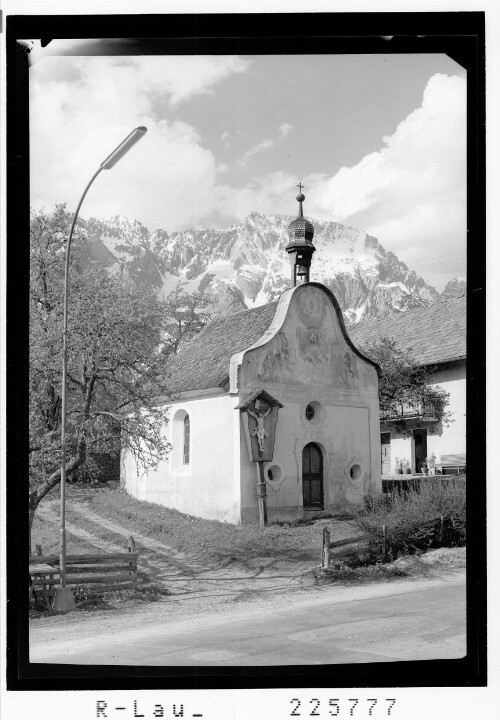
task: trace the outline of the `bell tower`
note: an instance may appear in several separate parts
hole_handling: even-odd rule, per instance
[[[299,284],[308,283],[312,256],[315,250],[312,240],[314,235],[314,228],[311,222],[303,217],[303,209],[302,204],[306,197],[302,192],[303,184],[299,183],[299,194],[295,197],[299,203],[299,214],[297,218],[290,223],[287,230],[290,242],[285,248],[290,257],[291,267],[291,282],[293,287]]]

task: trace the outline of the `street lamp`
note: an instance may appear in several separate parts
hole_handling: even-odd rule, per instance
[[[66,409],[67,379],[68,293],[69,262],[72,237],[78,214],[84,199],[90,187],[99,173],[104,169],[109,170],[130,150],[132,146],[142,138],[147,131],[147,127],[141,126],[134,129],[113,151],[101,164],[88,183],[77,206],[70,229],[66,251],[63,308],[63,360],[62,377],[61,444],[62,457],[61,464],[61,514],[60,537],[60,587],[55,590],[53,610],[64,611],[74,609],[75,605],[74,598],[71,588],[66,587],[66,540],[65,517],[66,482]]]

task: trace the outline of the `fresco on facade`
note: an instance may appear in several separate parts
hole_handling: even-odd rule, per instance
[[[340,389],[356,390],[362,388],[367,389],[373,386],[373,369],[359,358],[346,343],[339,326],[335,311],[327,295],[317,288],[307,286],[293,295],[283,326],[271,340],[263,346],[247,353],[244,383],[250,385],[265,382],[280,384],[323,384],[332,385]]]

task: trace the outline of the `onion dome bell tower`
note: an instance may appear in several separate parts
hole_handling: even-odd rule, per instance
[[[291,277],[292,287],[309,282],[309,277],[312,255],[315,250],[312,240],[314,235],[314,228],[311,222],[303,217],[303,209],[302,204],[305,199],[305,197],[301,191],[303,186],[300,182],[298,186],[300,191],[296,198],[299,203],[299,214],[297,218],[290,223],[287,230],[290,242],[285,248],[290,257],[291,267]]]

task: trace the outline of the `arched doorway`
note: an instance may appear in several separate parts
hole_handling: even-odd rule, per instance
[[[303,504],[304,508],[315,509],[323,509],[323,457],[320,447],[314,443],[309,443],[304,447],[302,457],[302,472]]]

